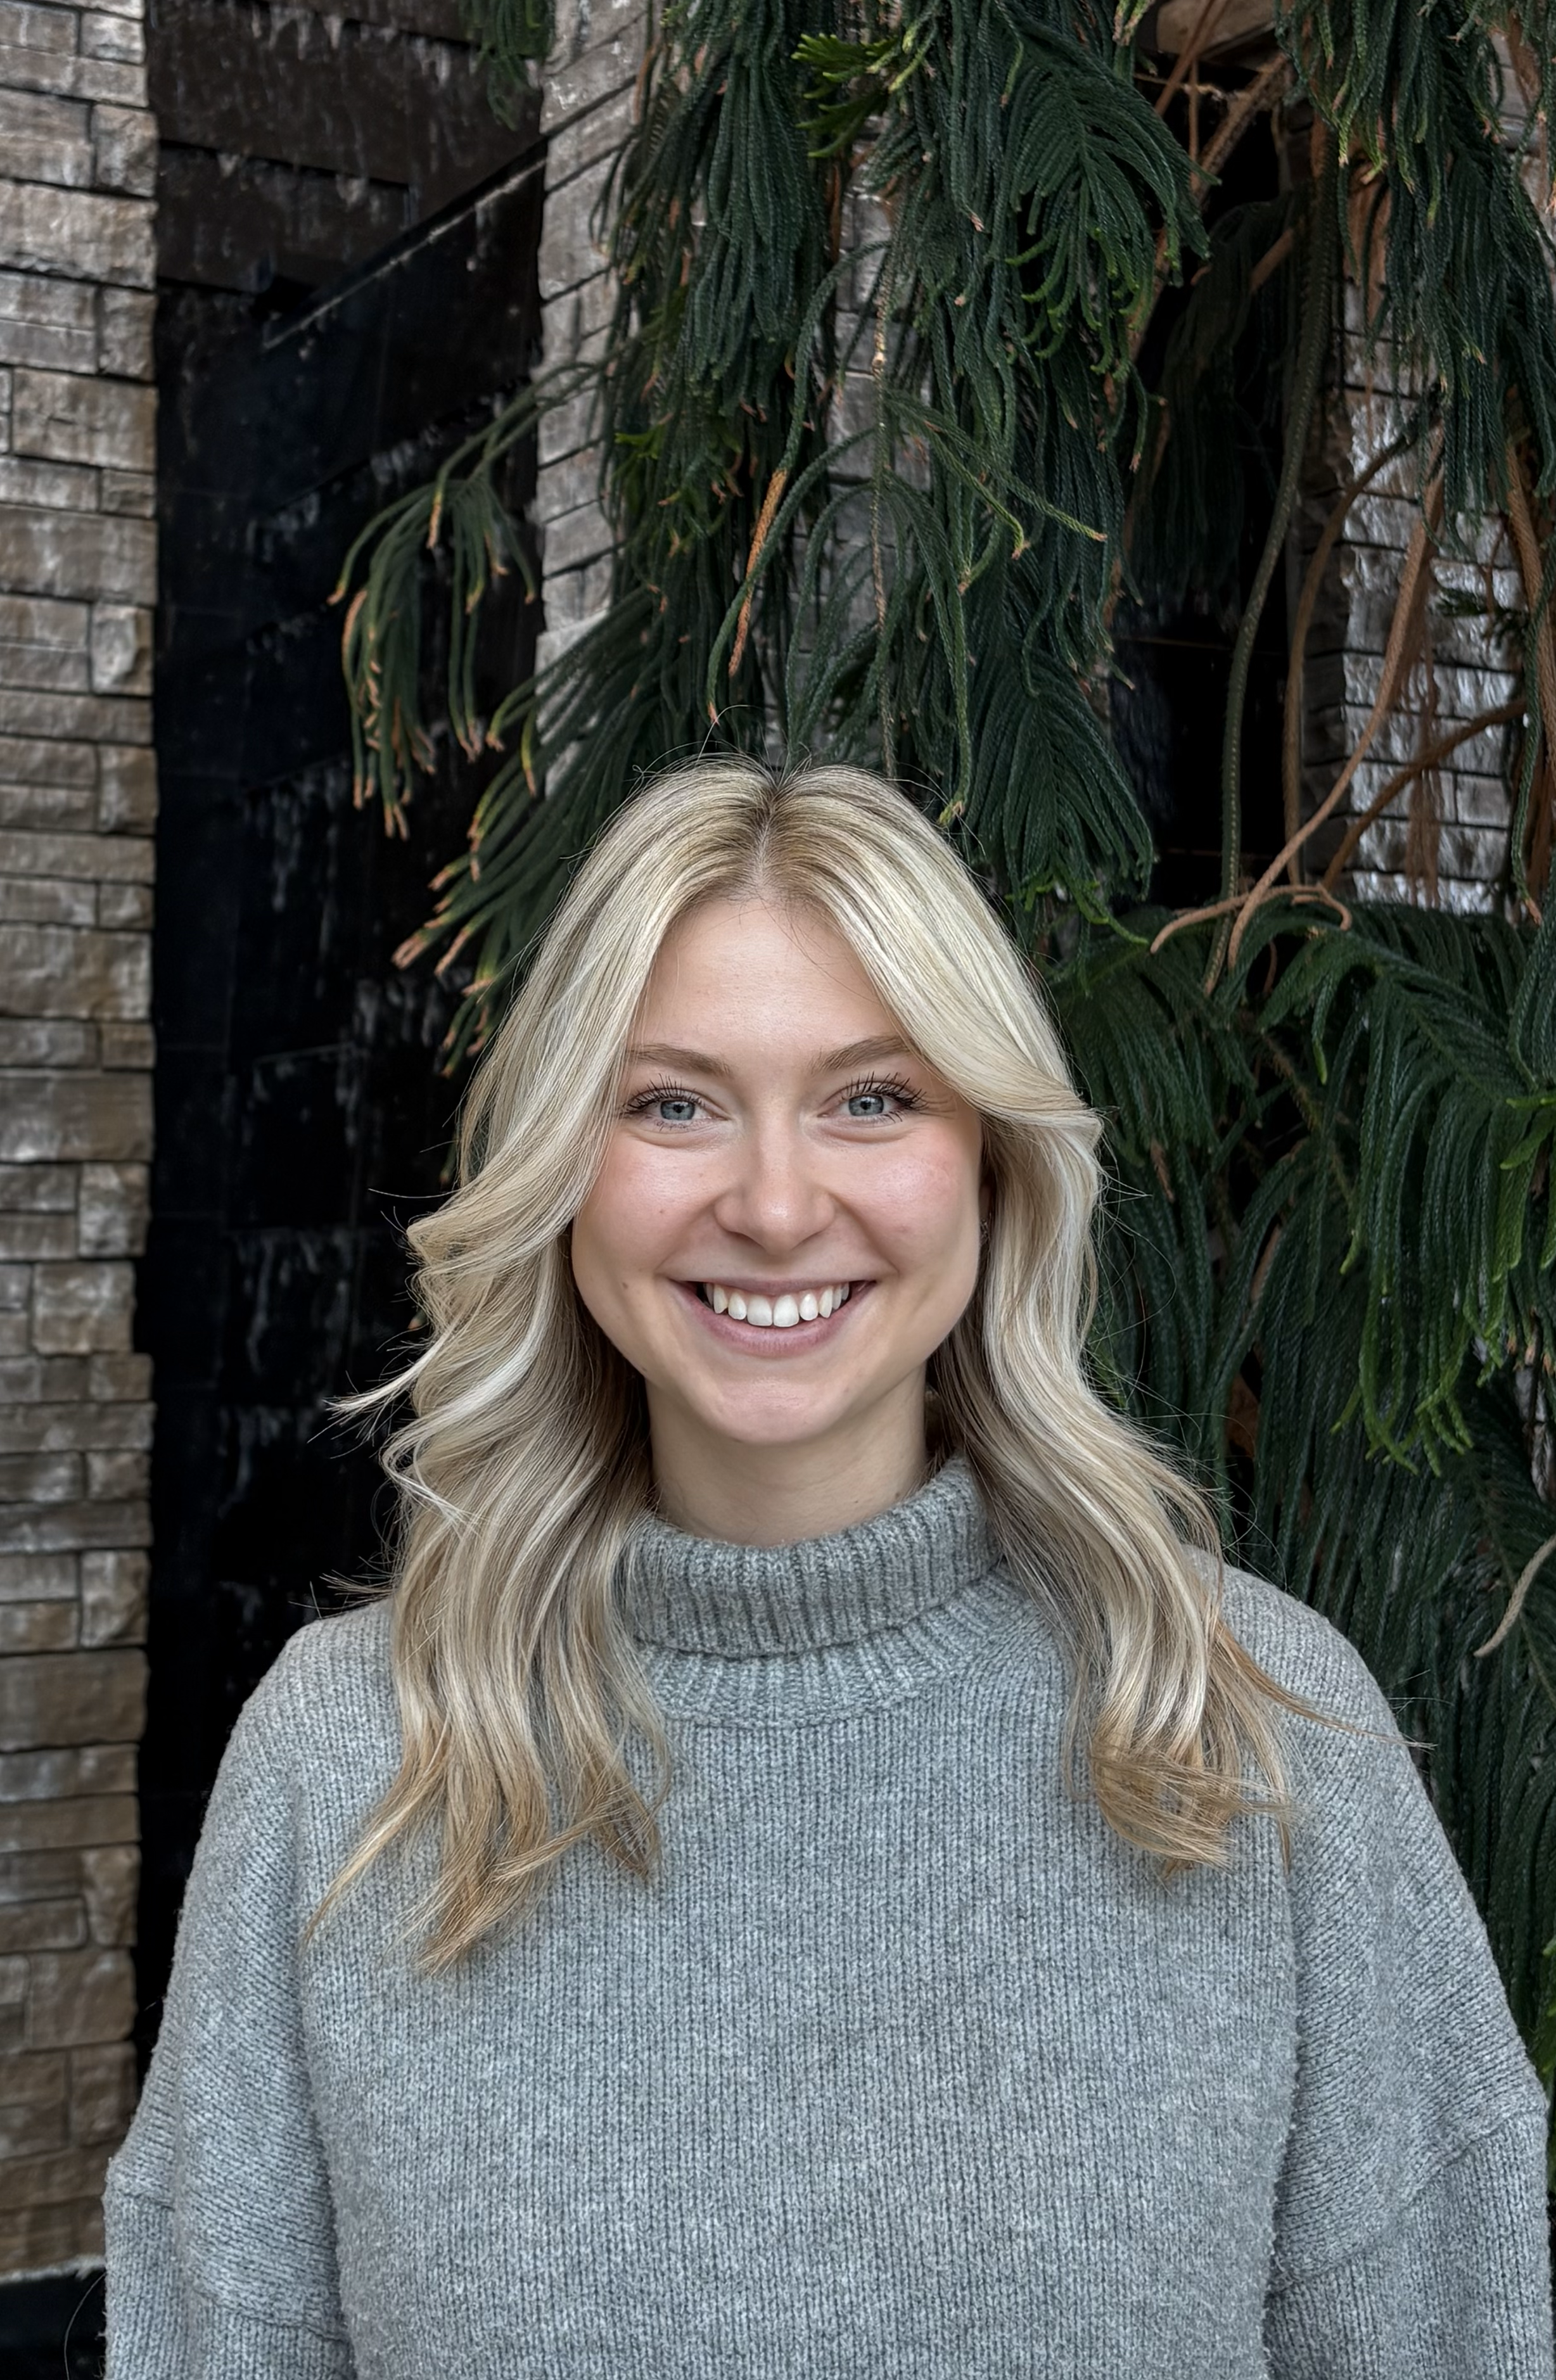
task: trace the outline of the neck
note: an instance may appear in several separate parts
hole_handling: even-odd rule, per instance
[[[780,1444],[749,1444],[721,1437],[650,1390],[649,1401],[652,1459],[659,1510],[674,1526],[693,1536],[753,1547],[774,1547],[836,1533],[872,1518],[911,1494],[922,1483],[928,1469],[922,1373],[895,1390],[887,1404],[813,1439]]]

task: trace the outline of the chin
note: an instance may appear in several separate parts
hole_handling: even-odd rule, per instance
[[[741,1399],[735,1403],[696,1409],[704,1427],[734,1443],[752,1447],[797,1445],[824,1438],[849,1421],[853,1409],[852,1402],[821,1406],[813,1396],[807,1398]]]

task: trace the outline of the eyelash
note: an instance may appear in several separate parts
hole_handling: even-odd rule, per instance
[[[860,1077],[847,1085],[840,1095],[843,1103],[860,1096],[874,1094],[883,1094],[896,1100],[904,1111],[915,1111],[921,1104],[912,1086],[900,1076],[883,1076],[873,1075]]]
[[[858,1097],[881,1093],[894,1099],[902,1111],[912,1111],[921,1104],[912,1086],[900,1076],[861,1076],[848,1083],[837,1097],[842,1106]],[[629,1118],[643,1115],[660,1102],[671,1100],[699,1103],[699,1095],[673,1082],[655,1081],[632,1097],[623,1112]]]

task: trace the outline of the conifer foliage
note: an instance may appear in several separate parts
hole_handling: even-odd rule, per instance
[[[635,128],[606,202],[620,300],[602,364],[541,378],[358,540],[341,580],[360,792],[398,822],[445,725],[488,772],[468,835],[407,956],[474,970],[460,1046],[478,1038],[577,855],[642,773],[711,737],[754,750],[822,748],[888,768],[920,796],[987,882],[1042,967],[1085,1086],[1108,1120],[1115,1174],[1095,1359],[1106,1386],[1184,1447],[1220,1500],[1230,1550],[1319,1605],[1355,1638],[1415,1732],[1536,2056],[1556,2073],[1556,1547],[1550,1399],[1556,1330],[1556,917],[1540,923],[1556,797],[1556,327],[1543,141],[1556,50],[1547,0],[1319,0],[1276,13],[1279,52],[1185,134],[1179,100],[1221,1],[1207,0],[1172,79],[1138,48],[1139,8],[1069,0],[674,0],[653,24]],[[1370,742],[1417,661],[1436,559],[1504,519],[1526,601],[1494,624],[1522,665],[1523,693],[1501,713],[1516,806],[1500,917],[1343,906],[1334,880],[1310,884],[1288,735],[1287,847],[1251,886],[1242,854],[1248,663],[1324,409],[1348,289],[1405,396],[1379,401],[1379,455],[1409,459],[1419,504]],[[1222,744],[1220,887],[1197,912],[1147,908],[1153,838],[1106,729],[1113,608],[1209,589],[1239,614]],[[595,408],[615,552],[610,612],[546,674],[482,709],[477,637],[493,577],[533,567],[505,496],[509,458],[545,407]],[[1234,413],[1250,342],[1275,358],[1269,534],[1250,567]],[[1282,196],[1205,214],[1226,159],[1275,110],[1306,129]],[[549,39],[540,0],[472,0],[494,77],[521,75]],[[452,654],[439,705],[425,684],[424,612],[448,601]],[[1312,607],[1307,593],[1291,624],[1296,702]],[[1314,582],[1366,475],[1340,492]],[[1147,341],[1163,290],[1176,292],[1170,336]]]

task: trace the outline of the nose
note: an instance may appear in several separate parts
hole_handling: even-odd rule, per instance
[[[825,1229],[835,1212],[835,1202],[820,1175],[816,1154],[796,1124],[785,1119],[771,1118],[751,1125],[734,1144],[730,1174],[714,1203],[713,1212],[720,1228],[772,1255],[788,1254]]]

